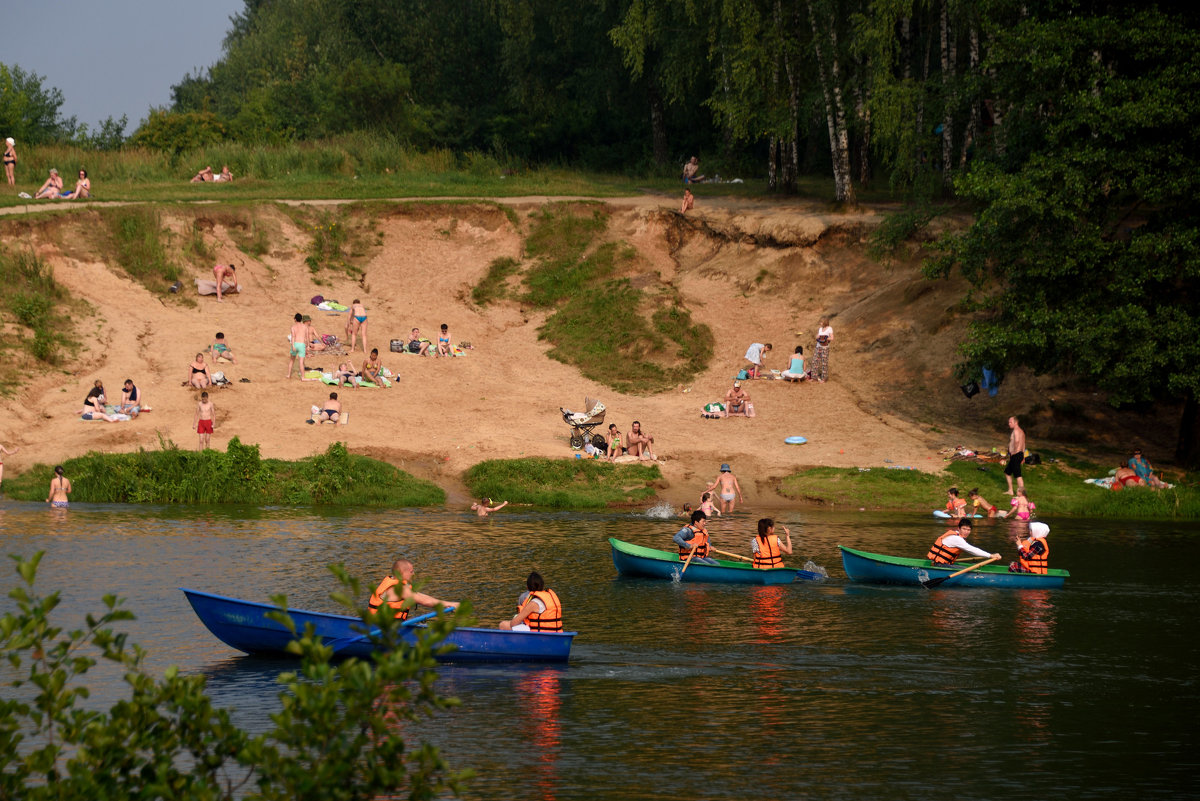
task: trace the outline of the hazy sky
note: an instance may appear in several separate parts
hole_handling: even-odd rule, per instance
[[[187,73],[208,67],[220,58],[222,41],[230,26],[229,17],[245,8],[242,0],[0,0],[0,61],[43,76],[43,85],[60,89],[65,101],[60,113],[65,117],[73,116],[93,127],[105,117],[128,115],[127,135],[133,132],[151,106],[166,105],[170,100],[170,88]]]

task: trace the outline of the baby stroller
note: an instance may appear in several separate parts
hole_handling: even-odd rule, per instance
[[[608,444],[602,434],[593,434],[593,430],[604,422],[606,408],[600,401],[590,398],[585,398],[586,413],[574,412],[560,407],[564,422],[571,426],[573,430],[570,439],[571,447],[576,450],[582,449],[589,440],[595,447],[603,448]]]

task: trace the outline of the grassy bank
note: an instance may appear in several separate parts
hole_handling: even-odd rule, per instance
[[[160,450],[118,454],[90,453],[63,463],[64,472],[74,485],[71,500],[78,502],[200,504],[384,506],[395,507],[442,505],[445,501],[445,491],[431,483],[414,477],[383,462],[349,453],[341,442],[333,444],[322,454],[293,462],[260,458],[258,445],[243,445],[236,436],[229,443],[227,451],[186,451],[166,442]],[[14,500],[45,501],[53,467],[39,465],[5,482],[5,494]]]
[[[63,351],[73,351],[77,343],[70,337],[72,317],[85,314],[84,306],[71,298],[65,289],[56,283],[52,269],[31,250],[11,249],[0,245],[0,320],[7,335],[0,339],[0,394],[10,394],[27,378],[32,370],[40,372],[45,366],[57,366],[63,361]]]
[[[464,476],[465,483],[476,497],[489,497],[497,502],[504,501],[561,509],[589,510],[641,503],[655,496],[655,481],[662,479],[658,466],[639,464],[618,465],[587,459],[562,459],[526,458],[511,460],[491,460],[479,463],[468,470]]]
[[[927,513],[945,506],[947,488],[957,486],[963,498],[970,489],[978,488],[981,496],[1000,508],[1009,508],[1002,465],[953,462],[940,474],[928,474],[910,470],[817,468],[803,469],[783,479],[778,490],[785,498],[834,508],[882,510],[892,509]],[[1115,492],[1084,483],[1083,479],[1108,475],[1108,468],[1075,461],[1061,461],[1025,468],[1026,490],[1042,517],[1063,516],[1139,519],[1200,519],[1200,492],[1190,480],[1181,481],[1173,490],[1156,491],[1140,488]]]

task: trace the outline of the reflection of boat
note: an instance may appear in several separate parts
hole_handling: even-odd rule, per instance
[[[795,580],[821,580],[825,577],[815,572],[792,568],[755,569],[748,563],[718,560],[719,564],[715,566],[701,563],[693,560],[679,580],[691,582],[768,585],[789,583]],[[681,572],[683,560],[675,553],[640,546],[610,538],[613,561],[619,574],[631,576],[640,576],[673,580]]]
[[[267,613],[276,610],[275,606],[181,588],[201,621],[219,639],[231,647],[250,654],[287,655],[286,645],[293,637],[284,626],[268,618]],[[575,632],[518,632],[468,627],[454,628],[445,641],[454,649],[438,656],[439,661],[467,662],[472,661],[567,661]],[[363,623],[358,617],[293,609],[287,611],[300,631],[309,623],[325,644],[333,647],[337,656],[368,657],[375,646],[361,633]],[[403,639],[412,642],[422,625],[402,627]]]
[[[850,579],[859,582],[881,584],[921,585],[923,579],[941,578],[965,568],[969,564],[933,565],[929,560],[883,555],[860,551],[839,545],[845,571]],[[1070,573],[1066,570],[1050,569],[1048,574],[1010,573],[1006,566],[992,564],[984,566],[943,582],[940,587],[961,586],[980,586],[1025,589],[1061,589]]]

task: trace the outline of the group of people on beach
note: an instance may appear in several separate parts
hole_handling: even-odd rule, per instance
[[[34,199],[70,199],[91,198],[91,183],[86,170],[81,167],[78,172],[78,177],[74,189],[64,192],[64,181],[56,168],[51,168],[46,180],[33,196]],[[15,147],[16,143],[14,137],[6,137],[3,158],[3,163],[7,185],[16,186],[15,171],[18,160],[18,155]],[[29,198],[28,194],[21,192],[20,197]]]
[[[144,392],[135,385],[132,379],[126,379],[123,384],[119,401],[110,403],[101,379],[95,379],[93,386],[86,396],[82,408],[76,412],[84,420],[101,420],[112,422],[134,419],[143,411],[149,411]]]
[[[820,321],[815,340],[814,355],[811,365],[806,366],[803,346],[797,344],[790,359],[787,369],[781,371],[780,376],[783,380],[796,381],[812,380],[822,384],[828,380],[829,351],[833,341],[833,330],[829,317],[823,317]],[[745,364],[742,370],[744,377],[752,380],[762,378],[767,371],[765,363],[766,357],[773,349],[772,343],[755,343],[749,346],[744,356]]]

